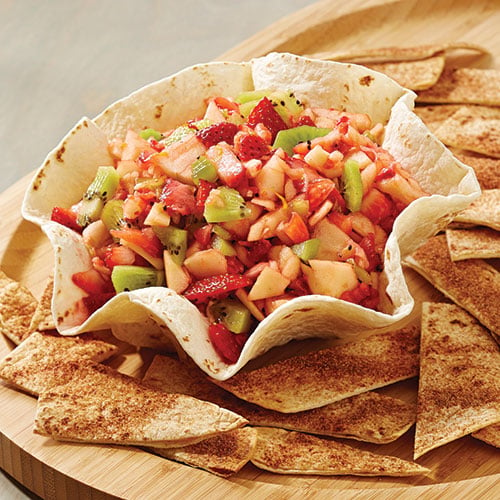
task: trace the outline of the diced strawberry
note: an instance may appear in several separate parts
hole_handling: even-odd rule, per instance
[[[136,258],[137,254],[129,248],[125,246],[111,246],[106,249],[104,253],[104,262],[107,268],[111,269],[117,265],[134,265]]]
[[[217,173],[221,182],[227,186],[233,188],[238,188],[242,183],[246,181],[246,174],[245,169],[239,159],[233,151],[232,148],[227,145],[220,144],[220,145],[209,148],[206,153],[207,158],[215,164],[217,169]]]
[[[216,184],[210,182],[200,178],[199,182],[195,197],[195,201],[196,213],[201,214],[203,213],[205,207],[205,203],[209,195],[210,191],[216,187]]]
[[[235,274],[243,274],[245,267],[243,263],[239,260],[237,256],[226,256],[227,266],[228,273]]]
[[[257,135],[241,133],[235,136],[235,150],[237,155],[243,162],[251,159],[259,159],[270,151],[269,147],[263,139]]]
[[[51,215],[51,220],[59,223],[79,233],[81,233],[83,229],[77,222],[77,214],[71,210],[61,207],[56,207],[53,208]]]
[[[204,278],[191,284],[184,293],[184,296],[188,299],[194,301],[203,302],[209,299],[224,296],[233,291],[251,285],[254,281],[246,276],[227,273],[225,274],[216,275]]]
[[[285,225],[284,230],[285,233],[295,245],[307,240],[310,237],[308,228],[307,227],[300,215],[293,211],[289,220]]]
[[[215,104],[220,108],[239,113],[239,104],[234,101],[228,98],[220,96],[218,96],[214,98],[214,100]]]
[[[163,252],[163,247],[161,242],[151,228],[147,227],[143,229],[131,228],[127,228],[119,230],[111,230],[110,233],[113,237],[118,238],[142,248],[146,253],[154,257],[161,257]]]
[[[200,244],[202,248],[206,249],[209,245],[211,240],[211,236],[213,225],[211,224],[205,224],[194,231],[193,235],[196,241]]]
[[[309,201],[309,206],[312,211],[316,209],[328,198],[330,194],[335,188],[334,182],[328,179],[320,178],[315,179],[308,183],[307,188],[307,192],[306,196]]]
[[[369,265],[366,270],[370,272],[376,270],[380,271],[381,269],[382,261],[380,256],[377,252],[376,249],[374,233],[369,233],[360,240],[359,244],[364,251],[368,260]]]
[[[209,147],[217,144],[221,142],[225,142],[229,144],[233,144],[234,137],[238,131],[238,127],[236,124],[229,122],[219,122],[204,128],[195,133],[196,135],[206,147]]]
[[[352,224],[352,220],[346,215],[342,214],[338,212],[332,211],[328,216],[328,220],[337,226],[345,233],[351,237],[353,233]]]
[[[82,298],[82,301],[89,315],[91,314],[104,305],[107,301],[111,299],[115,294],[113,291],[108,293],[96,294],[87,296]]]
[[[251,242],[240,242],[241,245],[248,248],[248,258],[254,263],[260,262],[264,260],[268,261],[268,253],[272,246],[272,244],[269,240],[265,239],[255,241]]]
[[[254,129],[258,123],[262,123],[272,134],[273,140],[279,131],[288,128],[286,124],[274,107],[271,101],[266,96],[257,103],[257,104],[253,109],[247,119],[247,124]]]
[[[196,212],[196,202],[192,186],[185,184],[174,179],[168,178],[163,188],[159,200],[166,206],[166,212],[170,215],[190,215]]]
[[[371,286],[366,283],[362,282],[357,287],[352,290],[346,291],[340,296],[340,299],[349,302],[355,303],[371,309],[376,309],[378,305],[379,301],[379,294],[377,290]]]
[[[238,361],[242,348],[248,337],[246,334],[233,334],[223,323],[209,324],[209,338],[214,348],[223,361],[230,364],[236,363]]]
[[[307,115],[302,115],[304,116],[301,116],[295,121],[294,126],[301,126],[303,125],[314,126],[312,127],[316,126],[314,122],[311,117]]]
[[[360,212],[370,219],[374,224],[378,224],[382,226],[382,228],[388,232],[392,229],[393,222],[397,214],[395,208],[394,204],[390,198],[375,188],[371,188],[365,195],[362,202]]]
[[[291,281],[288,287],[291,291],[293,295],[300,296],[307,295],[311,294],[307,281],[304,275],[300,275],[299,277]]]
[[[94,269],[88,269],[90,270],[74,273],[72,276],[73,283],[87,293],[93,295],[97,295],[112,292],[113,288],[111,282],[103,277],[99,272]]]

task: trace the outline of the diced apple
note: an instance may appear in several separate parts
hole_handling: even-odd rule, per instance
[[[358,284],[358,279],[353,267],[350,263],[318,260],[309,260],[309,266],[302,264],[302,269],[304,273],[310,289],[312,293],[326,295],[333,297],[338,298],[346,291],[354,289]]]
[[[285,177],[285,168],[283,164],[287,165],[279,156],[275,154],[267,162],[256,176],[255,181],[259,192],[259,196],[264,199],[269,199],[271,200],[276,199],[278,193],[281,197],[284,193]]]
[[[268,266],[266,266],[257,278],[248,295],[249,300],[253,301],[267,298],[283,294],[290,281],[290,280],[286,278],[278,271]]]
[[[170,215],[168,215],[164,209],[164,203],[155,202],[153,205],[144,222],[145,225],[154,226],[160,226],[164,227],[170,225],[170,219],[171,221]]]
[[[185,259],[184,264],[187,269],[195,278],[200,279],[214,275],[227,273],[227,261],[222,253],[215,249],[211,248],[211,249],[204,250],[194,253]]]
[[[288,210],[284,209],[278,209],[272,212],[269,212],[262,216],[253,224],[251,226],[248,232],[247,241],[255,241],[276,236],[276,230],[280,222],[285,222],[289,216]]]
[[[294,253],[290,247],[283,246],[279,254],[278,263],[280,271],[283,276],[291,281],[295,280],[299,276],[301,263],[300,258]]]
[[[187,288],[190,283],[190,277],[188,273],[184,270],[182,266],[175,262],[172,257],[168,251],[164,251],[163,258],[164,259],[165,275],[167,287],[171,289],[180,294]]]

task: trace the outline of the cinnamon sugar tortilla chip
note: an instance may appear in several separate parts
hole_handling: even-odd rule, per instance
[[[154,358],[145,375],[143,381],[167,392],[178,392],[212,402],[241,415],[249,421],[250,425],[276,427],[327,436],[348,438],[375,443],[385,443],[393,441],[406,432],[415,422],[415,406],[395,398],[370,391],[318,408],[292,414],[287,414],[263,408],[238,398],[207,380],[201,371],[196,371],[194,367],[189,367],[175,359],[159,355]]]
[[[489,425],[500,421],[500,350],[485,328],[478,323],[476,319],[455,304],[424,303],[422,307],[422,323],[421,358],[417,408],[414,454],[415,459],[434,449]]]
[[[404,87],[415,91],[422,90],[432,87],[438,80],[445,66],[445,54],[440,54],[425,59],[395,62],[368,63],[366,66],[376,71],[382,72],[397,82]]]
[[[414,110],[414,111],[423,121],[430,131],[434,133],[441,125],[445,120],[451,116],[463,106],[459,104],[439,104],[435,105],[417,105]]]
[[[54,333],[34,332],[0,361],[0,378],[33,395],[37,395],[56,386],[70,381],[75,373],[72,369],[66,370],[66,361],[73,361],[77,363],[81,360],[88,359],[96,362],[100,362],[110,357],[118,351],[116,346],[93,338],[91,334],[84,334],[78,337],[64,337]]]
[[[220,408],[216,405],[179,394],[168,394],[142,384],[138,380],[123,374],[104,365],[88,362],[83,364],[80,360],[75,376],[68,382],[41,393],[38,402],[34,429],[35,433],[66,441],[170,447],[184,446],[239,428],[246,424],[246,420],[232,412]]]
[[[451,229],[446,229],[446,236],[451,260],[454,261],[469,259],[481,259],[500,258],[500,232],[489,228]]]
[[[396,457],[376,454],[354,448],[339,442],[323,439],[305,434],[277,429],[261,427],[258,431],[257,443],[255,451],[251,459],[252,463],[259,468],[276,473],[287,474],[338,475],[377,476],[412,476],[430,473],[429,469],[412,462],[406,461]]]
[[[453,152],[456,157],[465,164],[473,168],[480,186],[483,190],[494,189],[500,189],[500,159],[489,157],[463,150]]]
[[[30,335],[30,323],[38,302],[31,292],[25,287],[16,281],[7,276],[4,272],[0,270],[0,332],[16,344],[19,344]]]
[[[435,131],[436,136],[444,143],[449,146],[468,150],[498,158],[500,158],[500,108],[484,106],[463,106],[443,122]]]
[[[357,339],[371,332],[386,330],[410,314],[414,304],[401,269],[401,257],[411,252],[428,237],[444,227],[452,214],[466,207],[480,192],[472,170],[456,160],[451,154],[427,129],[412,111],[415,95],[384,75],[360,66],[308,59],[290,54],[272,54],[243,63],[217,62],[192,67],[150,85],[115,103],[93,120],[83,119],[49,156],[27,191],[23,205],[23,217],[41,226],[53,245],[55,256],[53,313],[58,331],[66,336],[109,327],[118,337],[130,339],[145,321],[155,338],[162,333],[191,358],[206,374],[222,380],[234,375],[250,360],[274,347],[296,339],[315,337]],[[194,305],[167,288],[157,287],[120,293],[90,316],[82,305],[83,292],[70,280],[73,273],[92,268],[91,258],[79,235],[49,220],[53,205],[69,206],[78,201],[99,165],[110,163],[106,140],[122,136],[129,127],[138,130],[147,127],[163,130],[202,114],[207,97],[215,95],[233,96],[255,88],[276,88],[293,90],[299,98],[314,106],[332,107],[370,114],[374,121],[387,124],[383,144],[431,196],[418,199],[403,211],[396,221],[385,251],[384,276],[388,307],[383,312],[375,311],[331,297],[315,295],[299,297],[281,306],[258,325],[235,364],[229,365],[221,360],[208,339],[208,322]]]
[[[37,330],[42,331],[51,330],[55,329],[55,324],[52,315],[52,301],[54,282],[53,278],[51,275],[48,280],[45,288],[34,312],[30,325],[30,330],[33,331]]]
[[[415,327],[408,327],[401,330],[374,335],[360,341],[336,346],[290,358],[250,371],[238,373],[228,380],[214,382],[240,398],[270,409],[286,413],[291,413],[319,407],[373,389],[416,376],[418,372],[419,330]]]
[[[162,448],[158,447],[150,450],[163,457],[183,463],[190,466],[200,468],[222,477],[227,478],[239,471],[247,463],[253,455],[257,440],[257,432],[254,428],[246,427],[228,432],[200,442],[195,444],[177,448]]]
[[[498,83],[500,75],[500,70],[496,69],[484,69],[464,67],[449,67],[444,70],[436,84],[429,89],[418,92],[417,102],[428,103],[453,103],[474,104],[494,106],[500,105],[500,89]]]
[[[423,276],[437,289],[476,318],[487,328],[496,334],[500,334],[500,316],[498,312],[498,302],[500,295],[500,274],[497,270],[482,259],[475,259],[453,262],[450,257],[445,234],[441,234],[431,238],[416,251],[405,259],[405,263]]]
[[[480,196],[475,200],[466,208],[458,213],[453,220],[454,223],[461,225],[487,226],[500,232],[500,189],[492,189],[490,190],[483,190]]]
[[[477,439],[481,440],[490,445],[500,448],[500,423],[496,424],[490,425],[472,433],[472,436]]]

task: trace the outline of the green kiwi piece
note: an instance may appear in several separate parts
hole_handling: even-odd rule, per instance
[[[217,168],[206,156],[202,155],[198,159],[194,161],[191,167],[192,169],[192,175],[194,183],[198,185],[200,179],[210,182],[214,182],[218,179]]]
[[[212,247],[220,252],[225,256],[236,256],[236,250],[229,241],[217,235],[216,234],[212,241]]]
[[[203,214],[207,222],[211,223],[232,221],[247,218],[250,214],[250,209],[246,206],[245,201],[237,190],[224,186],[211,190],[211,191],[206,201]]]
[[[347,160],[345,163],[342,175],[343,193],[347,208],[352,212],[359,211],[361,207],[363,195],[363,185],[358,162],[354,160]]]
[[[98,220],[100,218],[104,205],[103,199],[96,197],[89,199],[83,199],[80,203],[78,207],[77,221],[80,226],[84,228],[88,226],[91,223]]]
[[[291,247],[292,251],[304,262],[306,263],[310,260],[315,258],[318,252],[320,244],[320,240],[316,238],[312,238],[300,243],[296,244]]]
[[[125,223],[123,216],[123,200],[109,200],[104,206],[100,215],[101,219],[108,230],[114,229],[118,229],[124,225]]]
[[[118,187],[120,179],[120,175],[114,167],[110,166],[100,166],[97,171],[96,176],[89,186],[84,196],[84,199],[90,200],[94,198],[98,198],[105,202],[113,197]]]
[[[233,333],[243,333],[249,331],[252,323],[251,313],[242,303],[235,299],[223,299],[225,300],[217,301],[210,305],[210,312],[214,319],[221,322]]]
[[[332,129],[316,127],[308,125],[304,125],[279,131],[276,136],[273,146],[274,149],[281,148],[289,155],[293,155],[293,148],[300,143],[309,141],[315,138],[326,136]]]
[[[183,229],[177,228],[173,226],[152,226],[153,230],[160,240],[165,248],[170,254],[172,258],[177,264],[182,265],[183,261],[184,261],[187,247],[188,235],[188,231]]]
[[[303,105],[297,98],[293,92],[289,91],[273,91],[269,96],[269,98],[273,104],[276,110],[284,120],[288,124],[290,124],[291,118],[300,115],[304,109]]]
[[[164,283],[164,272],[149,267],[126,265],[118,265],[113,267],[111,278],[114,289],[118,293],[125,291],[129,291],[154,286],[162,286]]]
[[[183,139],[188,136],[193,134],[196,132],[190,126],[186,125],[182,125],[173,130],[173,131],[170,135],[160,141],[162,143],[168,146]]]

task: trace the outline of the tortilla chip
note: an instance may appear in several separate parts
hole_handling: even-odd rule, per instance
[[[498,83],[500,76],[500,70],[496,69],[483,69],[464,67],[450,68],[445,69],[441,75],[437,83],[429,89],[418,92],[417,102],[428,103],[445,103],[478,104],[488,106],[496,106],[500,105],[500,89]]]
[[[499,158],[500,154],[500,108],[489,107],[485,106],[463,106],[443,122],[435,131],[436,136],[445,144],[452,147],[459,148]]]
[[[459,104],[439,104],[435,105],[417,105],[414,110],[414,111],[422,120],[433,134],[438,129],[445,120],[451,116],[463,106]]]
[[[454,223],[461,225],[474,225],[487,226],[500,232],[500,189],[492,189],[490,190],[483,190],[480,196],[465,209],[458,213],[453,220]]]
[[[51,304],[52,300],[54,283],[53,276],[50,276],[33,315],[30,325],[30,330],[33,331],[37,330],[40,331],[52,330],[56,328],[52,313]]]
[[[395,440],[407,431],[415,422],[415,407],[400,400],[370,391],[318,408],[292,414],[288,414],[266,409],[239,399],[228,392],[208,381],[204,375],[193,367],[189,367],[175,359],[164,356],[155,356],[142,381],[169,392],[178,392],[212,402],[241,415],[249,421],[250,425],[277,427],[326,436],[347,438],[376,443],[387,443]]]
[[[200,468],[219,476],[227,478],[240,470],[250,459],[253,454],[257,441],[257,432],[254,428],[246,427],[241,429],[237,429],[194,444],[178,448],[158,448],[151,449],[151,451],[165,458],[177,461],[188,465],[194,467]]]
[[[40,394],[35,419],[34,432],[57,440],[83,442],[170,447],[177,447],[195,443],[222,433],[239,428],[248,423],[242,417],[208,402],[204,402],[191,397],[178,394],[168,394],[142,384],[137,380],[106,366],[90,362],[83,363],[80,361],[75,370],[75,363],[65,363],[68,370],[74,370],[75,374],[68,383],[53,388]]]
[[[500,420],[500,350],[487,331],[477,320],[455,304],[433,303],[424,303],[422,307],[422,328],[420,373],[418,394],[414,454],[415,459],[431,450],[455,440]]]
[[[16,344],[19,344],[30,335],[30,323],[38,302],[31,292],[25,287],[16,281],[8,277],[4,272],[0,270],[0,332]]]
[[[342,475],[374,476],[411,476],[430,473],[429,469],[396,457],[380,455],[354,448],[339,442],[323,439],[305,434],[277,429],[261,427],[258,431],[257,444],[254,454],[251,459],[252,463],[259,468],[276,473],[287,474]]]
[[[294,357],[251,371],[238,373],[227,381],[213,381],[242,399],[252,402],[260,406],[285,413],[293,413],[323,406],[351,396],[413,377],[418,374],[419,354],[419,331],[415,326],[396,331],[372,335],[361,341],[340,345]]]
[[[398,46],[382,47],[366,49],[355,49],[338,53],[328,52],[317,53],[310,56],[322,59],[362,63],[370,61],[377,62],[411,61],[429,58],[443,51],[462,50],[468,50],[484,54],[489,53],[486,49],[479,45],[466,42],[449,42],[451,43],[429,44],[404,47]]]
[[[54,333],[34,332],[5,357],[0,363],[0,378],[31,394],[36,395],[51,389],[56,386],[70,381],[74,373],[65,369],[65,362],[70,361],[78,362],[83,359],[89,359],[96,362],[100,362],[114,355],[117,351],[117,346],[93,338],[91,334],[84,334],[80,337],[64,337]]]
[[[500,295],[500,273],[492,266],[480,259],[475,259],[453,262],[450,257],[445,234],[440,234],[430,239],[415,252],[405,259],[405,264],[417,271],[442,293],[471,314],[482,324],[496,334],[500,334],[500,315],[498,315],[498,299]]]
[[[470,259],[479,259],[500,258],[500,232],[489,228],[471,228],[469,229],[446,229],[446,235],[450,256],[452,261],[456,261]]]
[[[245,63],[217,62],[191,67],[161,81],[154,83],[115,103],[93,120],[84,119],[49,156],[27,191],[23,206],[23,217],[43,227],[54,249],[55,256],[53,312],[58,331],[66,336],[109,327],[124,340],[140,330],[145,321],[156,322],[159,326],[151,332],[156,337],[161,333],[175,337],[175,343],[207,374],[216,379],[227,379],[236,373],[249,361],[272,348],[295,339],[320,337],[356,340],[374,331],[386,330],[410,314],[414,304],[401,268],[401,256],[412,252],[421,242],[445,226],[450,215],[464,208],[479,195],[479,186],[470,168],[466,168],[433,136],[412,111],[415,95],[382,74],[360,66],[308,59],[290,54],[272,53]],[[387,123],[383,145],[419,183],[425,191],[437,196],[421,197],[404,210],[396,222],[386,245],[382,282],[386,283],[387,310],[376,311],[332,297],[311,295],[296,298],[279,307],[256,327],[234,365],[223,362],[209,341],[207,320],[194,305],[165,287],[153,287],[118,294],[90,316],[82,304],[83,292],[70,280],[73,273],[90,269],[92,261],[80,235],[49,220],[53,205],[67,206],[77,201],[108,153],[106,138],[121,137],[128,128],[139,130],[146,127],[164,130],[198,116],[205,110],[205,98],[216,95],[234,96],[255,88],[279,88],[293,90],[298,98],[315,107],[331,107],[370,114],[373,122]],[[65,197],[59,197],[61,183],[65,185]],[[73,167],[86,171],[73,176]],[[86,157],[86,149],[92,149],[91,158]]]
[[[397,82],[404,87],[415,91],[427,89],[434,85],[438,80],[445,66],[445,58],[444,54],[440,54],[424,59],[411,61],[391,62],[375,63],[367,64],[366,66],[376,71],[382,72]]]
[[[483,428],[477,431],[472,433],[472,436],[477,439],[481,440],[488,444],[500,448],[500,423],[494,424]]]
[[[484,156],[471,152],[463,150],[454,152],[455,156],[461,161],[474,169],[476,176],[481,188],[484,190],[495,189],[500,189],[500,159],[492,158]]]

